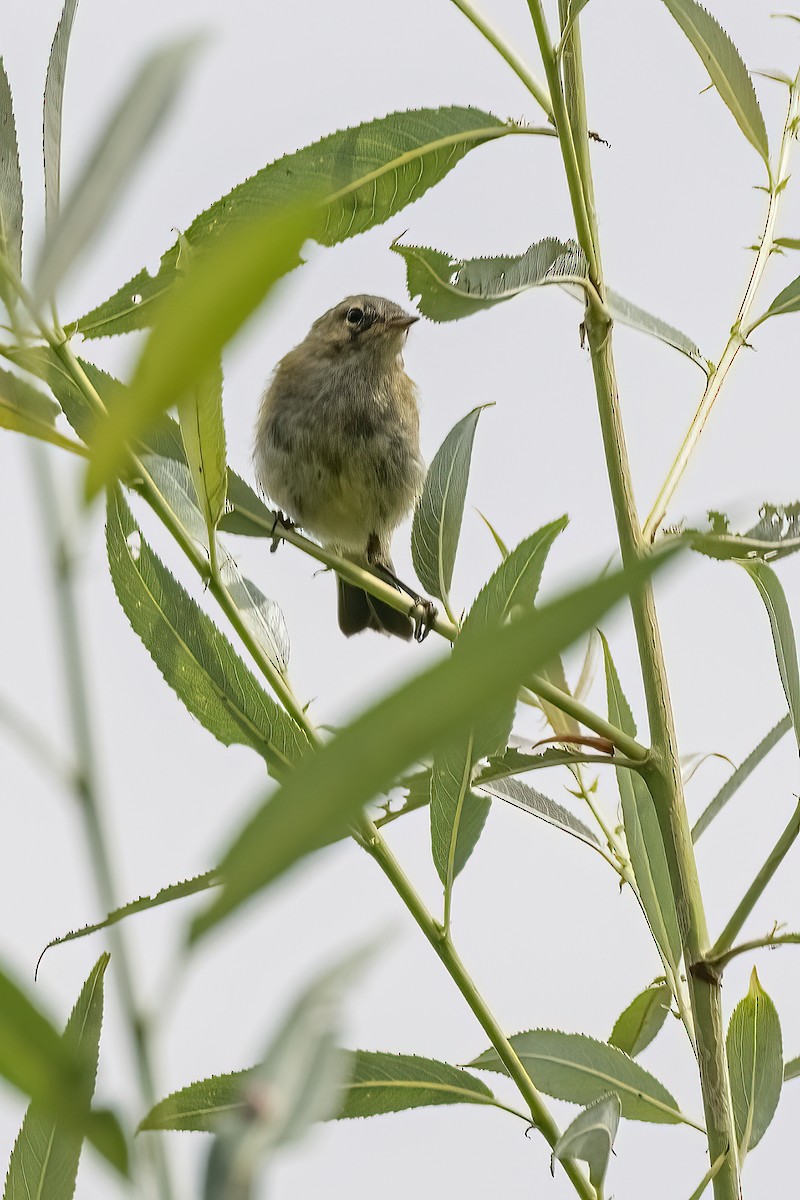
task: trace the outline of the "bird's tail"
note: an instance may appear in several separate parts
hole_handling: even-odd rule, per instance
[[[413,622],[408,615],[399,611],[360,588],[345,581],[341,577],[337,577],[338,591],[338,620],[341,631],[349,637],[365,629],[372,629],[399,637],[405,640],[410,640],[414,631]]]

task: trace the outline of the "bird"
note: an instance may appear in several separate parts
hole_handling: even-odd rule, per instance
[[[261,398],[256,424],[253,460],[258,484],[279,510],[276,519],[304,530],[337,554],[365,566],[415,599],[415,619],[337,575],[339,627],[347,637],[369,628],[406,639],[424,637],[434,620],[436,608],[396,578],[391,556],[391,535],[420,499],[427,471],[419,447],[419,413],[416,387],[405,371],[402,354],[410,326],[419,319],[392,301],[377,295],[349,295],[314,321],[305,339],[280,360]]]

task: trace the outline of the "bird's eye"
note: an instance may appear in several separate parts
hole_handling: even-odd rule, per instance
[[[362,321],[364,314],[362,309],[358,307],[352,307],[347,311],[346,318],[348,324],[356,326]]]

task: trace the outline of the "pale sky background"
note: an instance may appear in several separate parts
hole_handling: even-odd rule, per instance
[[[402,108],[470,103],[505,117],[542,118],[520,83],[447,0],[352,5],[143,0],[135,6],[82,0],[72,39],[64,119],[64,187],[69,190],[95,133],[144,54],[168,38],[201,30],[210,36],[183,97],[112,222],[63,289],[64,319],[82,314],[160,254],[201,209],[269,161],[330,131]],[[760,161],[707,81],[699,60],[659,1],[594,0],[583,17],[590,122],[612,145],[593,147],[605,267],[612,287],[687,331],[711,359],[720,355],[744,285],[764,206]],[[487,1039],[383,878],[355,845],[343,844],[301,867],[200,946],[165,1007],[161,999],[195,901],[132,919],[124,928],[147,1003],[163,1008],[158,1050],[161,1095],[203,1076],[252,1064],[289,1001],[320,963],[379,931],[393,936],[348,1006],[348,1045],[468,1061]],[[616,545],[587,356],[578,345],[579,306],[549,288],[457,324],[414,326],[405,361],[421,390],[423,450],[429,459],[453,423],[477,404],[495,402],[480,422],[454,594],[466,606],[496,564],[496,551],[474,508],[482,509],[511,544],[566,511],[572,520],[553,552],[542,590],[548,596],[602,564]],[[660,967],[637,908],[602,861],[559,832],[496,803],[477,851],[456,888],[454,933],[462,955],[508,1032],[546,1026],[607,1038],[618,1014]],[[245,748],[224,749],[186,712],[161,678],[118,607],[105,566],[100,508],[79,519],[82,599],[107,823],[122,901],[209,868],[264,790],[263,764]],[[260,391],[273,366],[323,310],[351,291],[371,291],[406,302],[403,262],[388,249],[397,234],[461,255],[519,252],[538,237],[573,235],[556,141],[514,138],[476,150],[436,190],[381,228],[315,256],[283,284],[226,355],[225,411],[231,464],[250,479],[250,435]],[[269,1185],[271,1200],[325,1195],[360,1200],[442,1196],[567,1197],[573,1194],[562,1173],[550,1181],[547,1145],[505,1114],[457,1106],[321,1127],[277,1165]],[[657,589],[682,752],[719,751],[739,762],[785,710],[765,613],[751,582],[737,568],[687,556]],[[796,370],[800,317],[780,317],[757,332],[756,350],[742,354],[669,516],[699,521],[707,507],[727,509],[746,528],[761,502],[798,499]],[[101,915],[75,807],[1,730],[3,839],[0,851],[0,962],[31,988],[36,957],[49,938]],[[333,581],[289,546],[270,557],[263,542],[227,539],[249,574],[284,607],[292,638],[292,681],[318,722],[340,720],[445,651],[432,637],[422,648],[365,635],[348,643],[336,629]],[[0,436],[0,557],[6,568],[0,622],[0,696],[11,699],[69,752],[50,589],[25,440]],[[615,345],[639,506],[646,513],[701,391],[701,372],[661,344],[620,328]],[[787,736],[701,841],[698,856],[712,932],[719,930],[793,810],[798,756]],[[40,94],[60,0],[4,0],[0,42],[14,93],[26,194],[26,254],[36,255],[42,231]],[[706,1170],[703,1139],[691,1129],[623,1122],[608,1185],[616,1200],[683,1200]],[[714,0],[712,7],[753,68],[797,69],[800,27],[769,20],[769,3]],[[774,1196],[795,1169],[800,1083],[790,1083],[770,1132],[745,1166],[745,1195]],[[105,942],[102,934],[50,953],[34,994],[60,1025]],[[97,1098],[140,1118],[111,965]],[[787,1058],[800,1053],[800,957],[790,948],[757,957],[760,979],[780,1010]],[[696,1117],[702,1109],[687,1042],[673,1020],[640,1059]],[[393,826],[390,840],[434,909],[440,904],[424,813]],[[800,922],[796,850],[745,928],[751,937]],[[524,0],[485,0],[485,11],[533,63],[538,61]],[[644,726],[636,659],[625,618],[606,622],[624,685]],[[199,1195],[202,1135],[170,1135],[182,1198]],[[79,1200],[113,1200],[124,1192],[90,1152],[77,1180]],[[125,376],[138,344],[130,338],[87,344],[88,357]],[[0,1158],[3,1170],[24,1109],[17,1095],[0,1088]],[[715,760],[688,785],[690,816],[696,817],[730,770]],[[785,89],[756,81],[773,143],[783,127]],[[764,306],[800,269],[800,255],[773,260],[763,294]],[[745,992],[751,963],[741,959],[724,977],[727,1014]],[[778,232],[800,237],[798,189],[789,187]],[[174,548],[147,518],[144,525],[173,569],[197,591]],[[78,475],[54,452],[65,505],[77,508]],[[800,571],[794,558],[778,568],[796,617]],[[407,529],[395,541],[397,565],[410,576]],[[616,782],[604,773],[600,793],[609,813],[616,807]],[[534,782],[562,801],[564,778],[555,774]],[[563,1124],[576,1108],[552,1102]],[[603,708],[602,680],[591,702]]]

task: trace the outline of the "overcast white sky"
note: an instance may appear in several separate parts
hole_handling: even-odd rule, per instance
[[[81,0],[72,43],[65,110],[64,181],[67,190],[100,123],[144,54],[170,37],[204,29],[210,37],[183,98],[111,225],[63,291],[64,318],[83,313],[158,256],[198,211],[270,160],[339,127],[408,107],[471,103],[501,116],[541,119],[528,94],[447,0],[359,5],[143,0],[135,6]],[[660,1],[594,0],[583,20],[591,124],[612,144],[593,148],[605,264],[611,286],[689,332],[709,358],[719,356],[737,307],[764,208],[759,160],[714,92],[695,55]],[[544,577],[546,595],[604,563],[615,543],[587,355],[579,349],[577,304],[548,289],[454,325],[415,325],[405,359],[421,390],[423,448],[429,459],[453,423],[477,404],[496,403],[481,419],[454,592],[464,606],[496,564],[496,551],[474,505],[512,542],[566,511],[572,519]],[[379,930],[395,934],[349,1007],[349,1045],[466,1061],[485,1047],[485,1036],[381,876],[354,846],[342,845],[300,869],[201,946],[165,1008],[159,1047],[160,1092],[255,1061],[284,1006],[321,960]],[[463,956],[509,1032],[544,1025],[606,1038],[619,1012],[660,970],[638,910],[600,859],[544,825],[496,805],[455,898],[455,935]],[[104,562],[101,511],[81,522],[81,590],[108,827],[123,900],[207,869],[265,786],[259,759],[243,748],[223,749],[188,715],[162,680],[116,604]],[[474,152],[433,192],[385,226],[314,258],[284,283],[227,354],[225,404],[231,463],[249,478],[251,431],[260,391],[274,363],[342,295],[364,290],[407,302],[402,261],[388,249],[397,234],[462,255],[520,251],[537,237],[573,234],[555,141],[510,138]],[[357,1200],[439,1196],[568,1197],[564,1175],[550,1181],[546,1145],[503,1114],[455,1107],[320,1128],[273,1173],[272,1200],[323,1194]],[[682,752],[721,751],[739,762],[785,710],[765,614],[745,573],[697,558],[683,561],[658,591]],[[742,355],[671,511],[672,520],[723,507],[747,524],[760,502],[798,499],[797,317],[784,317],[758,331],[756,350]],[[3,836],[0,851],[0,961],[29,984],[40,948],[53,936],[100,915],[75,809],[1,730]],[[444,651],[440,645],[408,646],[367,635],[347,643],[336,629],[333,582],[296,551],[229,540],[247,571],[287,612],[295,687],[319,722],[337,721]],[[0,436],[0,557],[6,569],[0,618],[0,690],[69,750],[51,600],[25,442]],[[639,506],[646,512],[702,389],[698,369],[660,344],[620,329],[615,344]],[[712,931],[720,928],[789,816],[798,786],[798,759],[787,737],[703,839],[698,854]],[[35,255],[41,234],[40,98],[60,0],[6,0],[0,13],[0,44],[14,91],[26,193],[26,253]],[[625,1123],[608,1185],[617,1200],[678,1200],[690,1194],[705,1170],[703,1139],[690,1129]],[[753,68],[797,69],[800,27],[769,20],[770,4],[714,0],[712,7]],[[192,902],[133,919],[125,928],[147,1001],[160,1005]],[[800,1084],[793,1083],[744,1176],[747,1197],[773,1196],[794,1166]],[[104,944],[102,936],[51,952],[35,994],[61,1023]],[[780,1010],[787,1058],[800,1052],[800,961],[791,949],[758,958],[759,976]],[[140,1116],[113,984],[101,1048],[99,1097]],[[689,1053],[676,1021],[641,1058],[695,1116],[702,1109]],[[392,829],[392,842],[432,905],[440,903],[423,813]],[[746,928],[752,936],[800,919],[795,853]],[[535,63],[535,46],[523,0],[485,0],[485,11]],[[644,725],[636,661],[627,622],[607,622],[623,683]],[[172,1135],[183,1197],[198,1195],[200,1135]],[[109,1200],[123,1193],[89,1154],[78,1177],[79,1200]],[[95,360],[124,376],[136,351],[134,338],[87,345]],[[689,784],[691,815],[698,815],[729,769],[714,761]],[[5,1162],[24,1110],[15,1095],[0,1092],[0,1161]],[[783,125],[784,92],[775,83],[757,81],[772,139]],[[800,270],[799,254],[770,265],[764,304]],[[745,994],[749,962],[725,974],[727,1011]],[[800,202],[790,186],[779,232],[800,237]],[[77,476],[54,454],[66,505],[77,505]],[[790,559],[779,571],[798,617],[798,565]],[[161,552],[192,588],[177,554],[148,521]],[[395,560],[410,575],[406,530],[397,535]],[[617,802],[610,774],[600,792],[609,812]],[[536,781],[563,800],[561,777]],[[575,1109],[552,1104],[565,1123]]]

